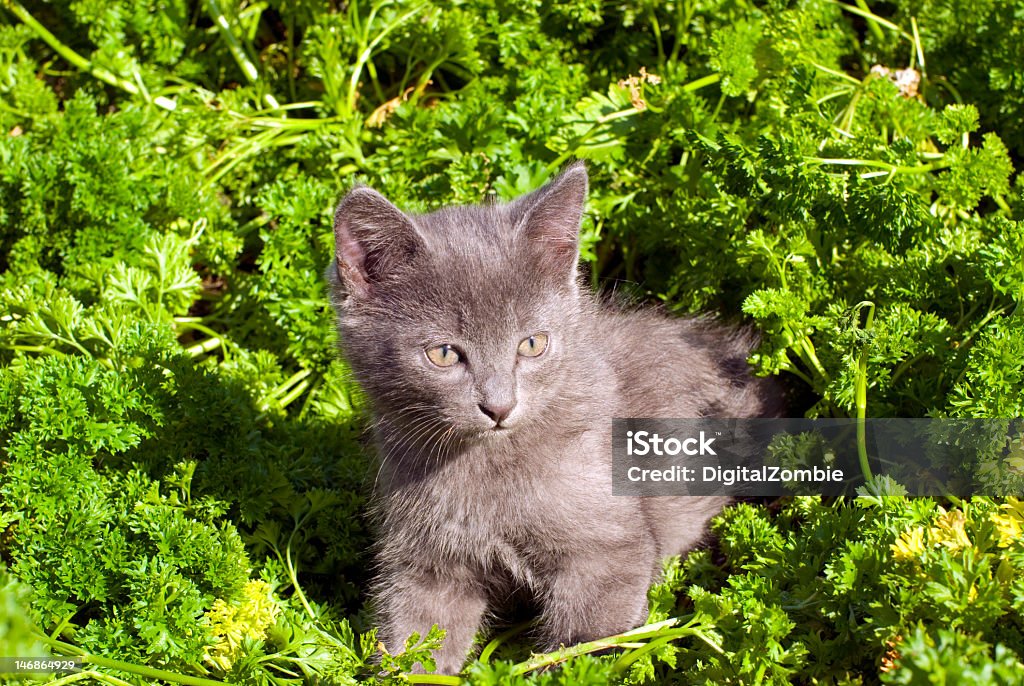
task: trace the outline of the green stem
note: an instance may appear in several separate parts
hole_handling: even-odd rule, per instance
[[[652,641],[642,647],[624,654],[616,661],[612,667],[612,671],[616,673],[621,673],[633,663],[644,655],[649,653],[672,641],[674,637],[670,636],[666,636]]]
[[[531,622],[522,622],[510,628],[497,636],[488,643],[481,652],[478,658],[479,662],[487,663],[492,655],[499,646],[509,639],[521,633],[533,623]]]
[[[220,681],[176,673],[146,666],[137,665],[95,655],[86,654],[82,656],[83,661],[102,667],[119,670],[147,678],[156,679],[182,684],[186,686],[223,686],[224,682]]]
[[[711,121],[719,121],[719,115],[727,99],[726,93],[723,91],[720,93],[714,109],[708,120]],[[731,126],[732,131],[736,131],[736,121]]]
[[[984,329],[991,320],[1003,314],[1010,309],[1011,305],[1006,305],[999,308],[994,308],[995,302],[995,295],[993,295],[993,301],[990,305],[989,312],[968,331],[967,335],[961,338],[960,343],[961,350],[964,345],[970,343],[975,336],[983,329]]]
[[[294,77],[295,58],[294,53],[295,25],[295,17],[296,9],[293,2],[287,14],[287,42],[286,46],[287,66],[287,73],[290,98],[293,102],[297,100],[296,89]]]
[[[255,84],[259,79],[259,72],[257,68],[249,58],[240,42],[231,29],[231,25],[220,6],[218,0],[206,0],[207,9],[211,17],[222,37],[226,41],[230,53],[249,82]]]
[[[235,146],[216,160],[205,169],[204,174],[209,174],[204,182],[204,187],[210,187],[242,161],[256,154],[268,149],[283,147],[296,143],[304,138],[302,134],[284,135],[281,129],[267,129]]]
[[[923,87],[927,82],[925,67],[925,60],[923,48],[921,42],[916,18],[912,16],[909,21],[911,21],[913,50],[918,62],[921,75],[921,83]],[[912,59],[911,64],[912,69],[914,64]]]
[[[829,377],[822,364],[817,356],[813,344],[808,336],[803,336],[800,340],[799,344],[800,348],[799,352],[801,357],[814,371],[825,385],[829,382]]]
[[[70,674],[52,681],[47,682],[46,686],[62,686],[87,679],[91,679],[112,686],[134,686],[128,682],[104,673],[92,670],[87,670]]]
[[[316,614],[309,604],[298,582],[297,576],[297,572],[291,559],[291,550],[290,547],[286,549],[286,562],[289,578],[293,586],[295,593],[298,597],[303,607],[312,619],[316,620]]]
[[[73,347],[86,357],[93,357],[92,353],[74,338],[73,334],[69,332],[69,336],[65,337],[55,333],[51,333],[50,337],[57,342]]]
[[[338,117],[334,117],[311,119],[291,119],[283,117],[252,116],[231,112],[233,116],[237,117],[251,128],[303,130],[313,130],[329,124],[341,121]],[[283,107],[277,109],[287,109]]]
[[[181,318],[175,318],[174,327],[176,329],[180,328],[198,331],[212,338],[219,338],[220,334],[208,327],[196,321],[186,321]]]
[[[366,70],[370,78],[371,84],[379,102],[383,103],[387,100],[380,82],[374,62],[371,59],[366,65]]]
[[[879,160],[871,160],[848,158],[829,158],[805,157],[804,161],[809,164],[856,166],[879,168],[889,174],[909,174],[926,173],[949,167],[951,162],[941,159],[925,164],[908,166],[904,165],[896,165]]]
[[[707,642],[707,637],[703,636],[700,630],[689,625],[677,628],[671,628],[679,622],[679,617],[662,621],[609,637],[566,647],[560,650],[533,656],[528,660],[513,666],[513,674],[519,675],[545,667],[552,666],[578,656],[612,648],[620,648],[632,646],[642,649],[644,645],[635,645],[647,639],[670,640],[686,636],[696,636]]]
[[[54,629],[50,633],[50,638],[57,640],[60,640],[56,638],[72,623],[73,616],[82,608],[79,605],[74,611],[66,615]]]
[[[165,670],[135,664],[91,654],[74,645],[50,638],[44,634],[37,634],[39,641],[65,654],[80,657],[83,662],[140,676],[190,686],[224,686],[224,682],[216,680],[175,673]]]
[[[60,352],[51,348],[45,346],[14,344],[2,344],[0,348],[8,350],[53,355],[61,354]]]
[[[310,109],[322,106],[322,101],[303,101],[299,102],[292,102],[274,107],[269,107],[258,110],[242,112],[231,110],[226,110],[226,113],[234,117],[242,119],[254,119],[262,117],[270,113],[277,112],[286,112],[299,109]],[[319,122],[324,120],[315,120]]]
[[[811,65],[819,70],[858,86],[862,85],[863,82],[850,75],[840,71],[832,69],[823,65],[811,61]]]
[[[838,117],[838,122],[836,125],[839,131],[852,138],[852,129],[858,105],[863,93],[862,89],[857,89],[854,93],[847,105]]]
[[[221,338],[217,337],[206,339],[185,349],[188,354],[193,358],[205,354],[209,353],[221,346],[223,342]]]
[[[828,101],[849,95],[850,90],[838,90],[831,93],[825,95],[819,98],[815,102],[815,104],[820,106],[821,105]],[[849,133],[844,131],[843,133]]]
[[[77,68],[110,85],[125,91],[133,95],[144,95],[135,84],[120,77],[80,55],[57,38],[43,26],[16,0],[0,0],[0,3],[10,11],[60,56]],[[165,109],[172,111],[176,109],[176,103],[166,98],[159,96],[151,101]]]
[[[271,395],[276,398],[286,394],[293,386],[309,376],[313,371],[306,369],[300,369],[274,390]]]
[[[837,0],[828,0],[839,6],[842,10],[861,17],[891,30],[909,41],[913,41],[913,37],[897,25],[867,10],[846,4]]]
[[[862,473],[866,481],[871,481],[873,477],[868,459],[866,434],[867,378],[867,359],[870,346],[866,341],[859,357],[855,385],[855,397],[857,420],[857,438],[858,456]],[[868,311],[865,323],[864,330],[868,331],[872,330],[875,307],[873,302],[865,301],[858,304],[857,310],[866,307]]]
[[[278,404],[282,409],[286,408],[299,397],[309,388],[311,384],[309,380],[304,380],[297,385],[285,396],[279,399]]]
[[[672,52],[668,60],[670,62],[677,62],[680,54],[681,48],[688,43],[688,29],[692,16],[694,10],[695,2],[676,2],[676,34]],[[684,3],[686,7],[684,14]]]
[[[427,7],[423,4],[408,11],[382,30],[360,53],[354,66],[349,81],[347,100],[348,113],[356,112],[356,105],[358,97],[358,88],[359,78],[363,69],[372,56],[377,46],[393,31]],[[372,20],[367,22],[368,26]]]
[[[292,560],[291,552],[293,543],[296,535],[300,529],[312,512],[312,509],[297,520],[292,532],[286,545],[285,554],[285,563],[287,572],[295,593],[311,619],[317,620],[317,616],[311,607],[306,597],[299,584],[297,576],[297,569]]]
[[[721,75],[718,73],[713,73],[690,82],[681,87],[681,91],[688,92],[693,91],[711,85],[720,81]]]
[[[433,675],[416,675],[410,674],[405,677],[409,683],[418,684],[438,684],[448,686],[460,686],[463,682],[462,678],[455,676]]]
[[[664,65],[666,62],[666,58],[660,25],[655,12],[653,8],[649,11],[649,17],[653,33],[655,37],[657,48],[659,64]]]
[[[634,107],[632,107],[627,109],[610,113],[602,116],[595,120],[598,125],[612,121],[632,116],[642,111]]]
[[[923,352],[905,360],[899,364],[889,379],[889,384],[894,386],[896,383],[912,366],[933,353]]]
[[[863,11],[863,15],[867,20],[867,24],[869,29],[879,43],[884,43],[884,34],[877,20],[871,12],[865,0],[855,0],[856,6]]]
[[[446,60],[448,56],[443,56],[430,63],[420,76],[413,91],[410,95],[410,101],[417,102],[429,84],[435,72]]]
[[[815,388],[815,385],[812,379],[795,365],[788,361],[780,366],[780,369],[796,376],[807,384],[810,388]]]
[[[299,412],[298,417],[300,421],[305,418],[324,380],[323,375],[318,375],[309,392]]]

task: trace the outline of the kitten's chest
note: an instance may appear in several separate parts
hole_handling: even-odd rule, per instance
[[[552,555],[566,554],[603,536],[612,527],[625,525],[630,500],[611,497],[609,437],[596,430],[555,439],[508,446],[503,451],[469,450],[445,465],[419,486],[408,522],[430,532],[430,547],[450,561],[485,569],[500,567],[528,583],[532,569]]]

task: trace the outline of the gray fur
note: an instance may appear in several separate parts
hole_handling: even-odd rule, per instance
[[[770,383],[751,377],[745,363],[752,337],[700,319],[671,319],[650,311],[627,311],[599,301],[577,281],[578,230],[588,186],[584,165],[575,163],[545,187],[506,205],[450,207],[422,216],[406,216],[373,190],[358,187],[342,200],[336,212],[337,261],[328,270],[343,352],[373,407],[375,438],[382,462],[374,486],[380,533],[375,598],[382,639],[389,651],[400,651],[410,633],[424,634],[435,622],[448,632],[443,648],[435,654],[439,673],[457,673],[491,614],[524,590],[538,602],[541,611],[540,648],[550,649],[627,630],[646,619],[646,591],[655,578],[662,557],[685,552],[701,540],[708,520],[726,504],[722,498],[635,498],[611,496],[611,417],[739,417],[775,414],[779,398]],[[426,359],[424,349],[444,342],[459,346],[466,358],[453,368],[438,368]],[[535,359],[516,355],[519,341],[539,331],[550,334],[548,349]],[[513,405],[499,428],[480,406]]]

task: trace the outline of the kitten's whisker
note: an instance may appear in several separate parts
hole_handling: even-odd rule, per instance
[[[406,430],[410,432],[414,430],[419,432],[421,427],[428,426],[433,415],[433,408],[423,405],[403,409],[400,414],[409,414],[411,421]],[[386,452],[377,471],[374,481],[373,490],[376,491],[380,476],[388,460],[394,457],[395,450],[402,446],[401,441],[396,441]],[[378,430],[383,430],[386,424],[394,424],[390,421],[386,422],[382,419],[375,423]],[[408,451],[408,447],[399,460],[396,470],[400,468]],[[400,427],[394,427],[398,433],[402,433]]]
[[[451,441],[455,431],[455,425],[453,424],[448,429],[438,440],[439,449],[437,456],[436,464],[440,465],[442,462],[447,461],[453,445]]]
[[[402,427],[396,426],[393,420],[386,422],[380,421],[376,423],[378,429],[393,427],[400,438],[391,443],[375,475],[373,490],[376,491],[384,466],[388,461],[395,462],[395,471],[400,471],[406,459],[414,452],[422,452],[425,459],[433,458],[436,464],[440,464],[442,454],[447,453],[450,446],[448,440],[455,434],[456,425],[439,416],[436,408],[424,405],[407,406],[395,413],[410,421]]]
[[[405,456],[408,452],[409,448],[409,444],[401,440],[396,440],[389,443],[386,439],[381,442],[388,446],[386,457],[378,471],[378,478],[387,460],[391,460],[397,456],[399,460],[396,470],[400,468]],[[407,426],[408,432],[419,432],[429,425],[429,420],[425,418],[413,422]],[[402,451],[400,455],[398,453],[399,449]]]

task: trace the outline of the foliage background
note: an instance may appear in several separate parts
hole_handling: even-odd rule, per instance
[[[369,566],[363,407],[339,360],[321,275],[332,257],[331,204],[359,179],[411,210],[515,196],[538,186],[570,158],[586,159],[593,179],[582,248],[596,285],[663,302],[675,310],[750,319],[765,333],[754,364],[792,380],[798,406],[812,415],[1014,417],[1024,416],[1024,183],[1016,172],[1024,155],[1024,44],[1020,0],[897,0],[872,7],[815,0],[795,2],[423,2],[0,0],[0,617],[0,654],[85,654],[88,678],[106,683],[340,683],[395,680],[439,638],[374,665],[375,641],[362,594]],[[718,546],[668,565],[665,583],[652,589],[650,629],[533,658],[515,635],[489,644],[466,677],[475,683],[961,683],[1024,684],[1024,509],[1017,500],[937,501],[898,497],[899,485],[880,482],[877,495],[850,501],[803,499],[731,508],[715,522]],[[914,86],[871,70],[876,65],[921,76]]]

